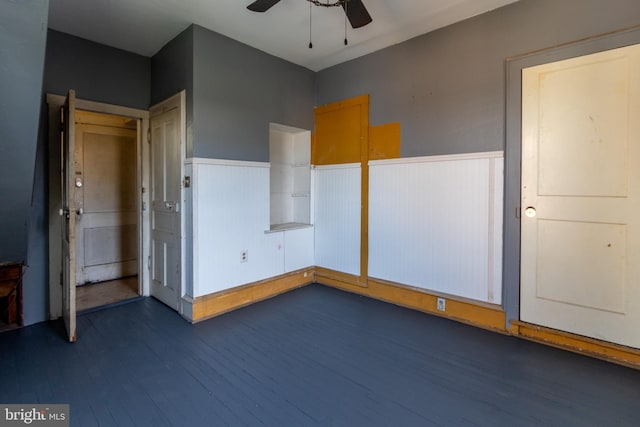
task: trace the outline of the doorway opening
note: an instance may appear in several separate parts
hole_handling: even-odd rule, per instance
[[[138,277],[139,265],[139,228],[137,210],[138,202],[137,175],[138,120],[121,116],[78,110],[75,116],[75,130],[74,177],[77,214],[76,226],[76,310],[80,312],[138,297],[140,293]]]
[[[149,160],[148,143],[149,111],[75,98],[75,91],[70,91],[67,97],[47,93],[49,120],[49,317],[53,320],[64,317],[68,306],[75,322],[76,311],[94,310],[98,307],[149,295],[148,259],[149,255]],[[80,229],[73,225],[74,279],[66,285],[64,278],[69,277],[68,264],[63,258],[66,238],[70,230],[70,216]],[[74,119],[62,127],[63,113],[67,109],[73,110]],[[66,152],[65,134],[73,135],[72,151]],[[73,131],[68,133],[67,125],[73,125]],[[73,292],[66,290],[72,284]],[[72,96],[73,105],[67,103]],[[71,337],[75,337],[75,328]]]

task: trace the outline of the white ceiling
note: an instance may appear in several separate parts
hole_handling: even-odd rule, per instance
[[[344,14],[341,8],[312,7],[313,49],[309,49],[309,3],[304,0],[282,0],[265,13],[254,13],[245,8],[254,0],[50,0],[49,13],[49,28],[150,57],[192,23],[196,24],[315,71],[349,60],[516,1],[512,0],[362,0],[374,20],[371,24],[355,30],[348,26],[349,46],[344,46]]]

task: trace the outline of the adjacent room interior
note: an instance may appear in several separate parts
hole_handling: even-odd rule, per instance
[[[76,307],[78,312],[138,297],[138,261],[137,256],[138,244],[136,208],[139,203],[137,199],[137,122],[131,119],[88,112],[78,112],[76,119],[76,143],[75,148],[76,168],[74,185],[77,189],[79,218],[76,237]]]

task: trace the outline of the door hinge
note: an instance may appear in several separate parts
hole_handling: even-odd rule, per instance
[[[147,261],[148,270],[151,271],[151,258],[152,257],[148,256],[148,263]]]
[[[147,134],[147,142],[150,143],[151,141],[151,130],[149,127]]]

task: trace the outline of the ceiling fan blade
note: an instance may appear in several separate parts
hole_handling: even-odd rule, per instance
[[[281,0],[257,0],[247,6],[247,10],[248,9],[255,12],[265,12],[279,2]]]
[[[349,0],[344,4],[342,5],[348,18],[350,23],[353,28],[359,28],[364,26],[372,22],[372,19],[362,1],[363,0]]]

